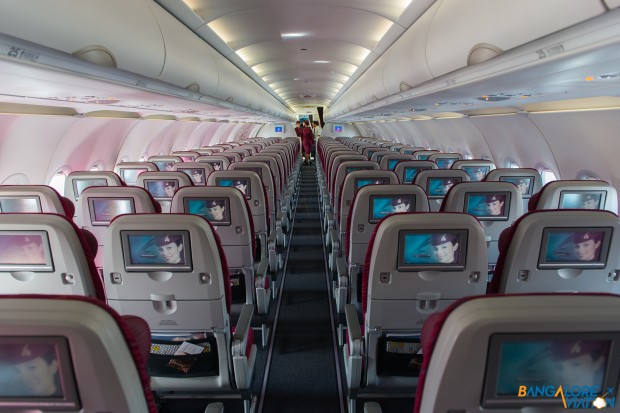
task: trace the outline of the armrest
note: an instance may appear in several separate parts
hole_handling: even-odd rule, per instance
[[[356,392],[361,386],[362,374],[363,344],[361,330],[359,323],[355,306],[348,303],[345,307],[345,315],[349,339],[347,343],[343,347],[345,372],[347,385],[349,390],[349,394]]]
[[[256,357],[256,346],[254,343],[249,350],[250,354],[246,354],[246,350],[247,342],[254,310],[254,305],[244,304],[232,338],[232,343],[231,350],[233,363],[234,375],[236,385],[239,390],[246,390],[252,387]]]
[[[267,314],[269,309],[270,299],[270,293],[269,293],[271,284],[268,276],[269,260],[264,258],[259,263],[256,271],[255,278],[256,308],[257,307],[258,314]]]
[[[245,356],[246,354],[246,345],[253,315],[254,310],[254,306],[250,304],[244,304],[241,311],[232,339],[232,353],[234,357],[238,355]]]
[[[351,304],[347,304],[344,309],[349,339],[349,343],[350,353],[352,356],[357,355],[362,355],[362,339],[361,330],[355,306]]]
[[[349,278],[347,272],[345,261],[343,257],[336,257],[335,262],[337,277],[336,285],[334,293],[334,297],[336,302],[336,309],[338,314],[342,314],[344,312],[344,308],[346,304],[348,294],[349,286]]]

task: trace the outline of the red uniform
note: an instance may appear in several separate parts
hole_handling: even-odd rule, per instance
[[[312,132],[311,128],[307,127],[303,127],[302,129],[301,127],[301,136],[304,153],[309,154],[313,151],[312,150],[315,138],[313,133]]]

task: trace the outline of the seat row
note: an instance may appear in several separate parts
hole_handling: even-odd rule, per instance
[[[355,179],[374,180],[381,174],[388,176],[390,171],[372,170],[350,171],[344,179],[343,188],[349,185],[350,193],[345,189],[340,190],[340,224],[346,223],[346,230],[333,234],[331,238],[345,245],[342,257],[334,254],[333,270],[337,272],[334,291],[338,310],[344,311],[347,335],[343,351],[351,411],[355,411],[355,402],[360,395],[381,392],[415,392],[422,363],[422,325],[432,315],[444,310],[461,298],[489,293],[500,294],[546,292],[620,292],[617,275],[620,262],[618,233],[617,196],[614,188],[601,181],[558,181],[548,184],[528,199],[530,212],[522,216],[522,194],[516,184],[497,181],[465,182],[454,185],[447,193],[438,212],[430,212],[428,195],[422,186],[398,184],[396,180],[356,188]],[[599,210],[587,210],[588,203],[596,206]]]
[[[267,264],[256,247],[254,223],[258,221],[258,211],[268,203],[264,196],[263,183],[258,173],[241,169],[212,172],[206,180],[220,186],[187,186],[179,188],[171,198],[171,210],[177,212],[164,215],[157,213],[157,203],[144,188],[129,186],[89,186],[80,189],[74,223],[73,203],[67,202],[49,187],[0,187],[0,272],[3,294],[67,294],[91,297],[107,304],[121,314],[136,315],[147,321],[152,341],[148,366],[152,387],[160,397],[170,392],[193,394],[214,392],[235,393],[243,399],[245,409],[249,411],[256,349],[251,328],[253,313],[266,314],[269,307],[271,284],[265,275]],[[248,183],[245,193],[226,184],[233,179],[232,174]],[[37,206],[37,213],[29,214],[7,212],[30,203]],[[78,172],[67,181],[73,197],[77,180],[85,177]],[[295,141],[281,145],[296,147]],[[265,245],[263,233],[257,239]],[[274,160],[268,153],[265,158]],[[267,221],[263,211],[262,221]]]

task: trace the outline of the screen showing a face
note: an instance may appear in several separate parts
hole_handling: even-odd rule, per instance
[[[133,185],[137,182],[137,178],[140,173],[147,171],[147,169],[121,169],[120,172],[121,177],[126,184]]]
[[[170,231],[166,232],[158,231],[121,231],[121,235],[123,243],[123,248],[125,256],[125,266],[128,271],[135,270],[140,270],[161,269],[170,268],[176,271],[191,271],[191,249],[189,243],[189,235],[188,231]]]
[[[453,163],[457,161],[459,159],[457,158],[437,158],[439,159],[435,159],[435,161],[438,167],[438,169],[450,169]]]
[[[394,170],[396,166],[401,160],[402,159],[392,159],[388,161],[388,168],[389,170],[394,171]]]
[[[149,193],[156,199],[169,199],[173,197],[175,192],[178,188],[178,180],[145,180],[146,188]]]
[[[379,178],[356,178],[355,183],[356,188],[359,189],[365,186],[369,185],[373,185],[388,184],[390,179],[383,177]]]
[[[463,166],[462,169],[467,173],[470,178],[471,181],[482,181],[488,172],[489,172],[490,168],[489,166]]]
[[[374,168],[366,167],[346,167],[345,174],[345,175],[351,172],[361,170],[370,170]]]
[[[399,238],[399,261],[398,263],[399,271],[433,269],[452,269],[456,270],[464,268],[465,264],[466,250],[467,230],[433,231],[422,231],[412,230],[410,231],[401,231]]]
[[[202,216],[216,226],[221,225],[231,225],[229,199],[227,198],[185,198],[184,201],[185,212],[191,214]]]
[[[160,171],[173,171],[174,166],[175,162],[173,161],[153,161]]]
[[[588,389],[588,396],[601,395],[609,391],[609,386],[617,385],[617,360],[612,354],[618,335],[614,333],[543,333],[521,334],[501,333],[490,336],[482,406],[489,407],[547,406],[553,410],[553,406],[563,407],[563,397],[559,396],[553,390],[549,395],[539,390],[550,387],[557,390],[561,385],[567,397],[575,389]],[[524,388],[528,396],[519,395]],[[606,396],[615,397],[614,390]]]
[[[343,125],[334,125],[334,132],[339,133],[343,132]]]
[[[38,197],[10,197],[5,198],[0,198],[0,212],[5,213],[37,213],[41,211],[40,201]]]
[[[538,268],[604,268],[606,264],[612,228],[544,228],[541,249],[539,256]]]
[[[375,195],[371,195],[369,200],[370,204],[369,212],[370,214],[369,219],[369,223],[376,223],[385,217],[392,214],[397,213],[412,212],[415,208],[411,206],[415,204],[415,195],[389,195],[383,196]]]
[[[415,177],[420,171],[433,169],[430,167],[405,167],[404,170],[404,183],[411,183],[414,181]]]
[[[192,181],[194,185],[205,185],[205,170],[201,168],[180,168],[176,170],[184,173],[188,176],[189,176]]]
[[[135,212],[133,199],[129,198],[118,199],[100,198],[89,198],[89,207],[91,214],[91,221],[93,225],[108,225],[112,219],[119,215],[126,214],[130,214]]]
[[[532,195],[533,185],[533,177],[506,176],[504,177],[500,177],[499,181],[505,182],[509,182],[517,186],[518,189],[524,199],[528,198]]]
[[[20,337],[13,336],[0,338],[0,408],[12,404],[20,406],[20,411],[78,411],[80,406],[76,391],[74,375],[67,340],[63,337]]]
[[[465,203],[465,212],[476,217],[481,220],[504,220],[508,219],[510,199],[510,194],[506,192],[499,193],[470,193],[466,194]]]
[[[14,270],[15,271],[23,270],[40,271],[46,272],[53,271],[53,265],[50,252],[49,240],[46,231],[40,231],[18,232],[16,231],[0,231],[0,268],[6,271]]]
[[[447,177],[445,178],[429,178],[427,181],[427,192],[429,197],[442,197],[446,195],[446,194],[452,186],[462,181],[462,177]]]
[[[284,126],[282,125],[275,125],[274,130],[275,133],[283,133],[284,131]]]
[[[89,187],[98,186],[107,186],[107,180],[103,178],[96,179],[74,179],[73,181],[74,193],[76,198],[80,196],[83,190]]]
[[[221,161],[210,161],[206,163],[208,163],[213,167],[214,171],[224,170],[223,169],[223,162]]]
[[[248,171],[257,173],[262,180],[262,169],[260,168],[248,168],[238,167],[234,169],[237,170]]]
[[[595,210],[604,208],[606,192],[602,191],[561,191],[559,205],[559,209],[586,209]]]
[[[231,179],[217,179],[217,186],[228,187],[234,187],[240,190],[244,194],[247,199],[251,199],[251,191],[249,179],[245,178],[235,178]]]

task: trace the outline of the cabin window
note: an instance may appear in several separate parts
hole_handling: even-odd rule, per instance
[[[139,161],[140,162],[146,162],[148,159],[148,155],[145,154],[145,155],[140,156]]]
[[[102,166],[98,163],[94,163],[89,169],[89,171],[99,171],[103,170]]]
[[[553,171],[549,169],[545,168],[539,171],[541,175],[542,180],[542,184],[545,185],[550,182],[554,181],[558,179]]]
[[[582,180],[602,180],[599,176],[592,172],[587,170],[581,170],[577,175],[577,179]]]
[[[490,155],[486,153],[482,153],[481,155],[481,159],[485,160],[492,161],[492,159]]]
[[[505,167],[508,168],[520,168],[520,166],[515,160],[511,158],[507,158],[505,162]]]
[[[474,159],[473,158],[473,157],[471,153],[468,152],[463,155],[463,159],[468,160]]]
[[[49,186],[56,190],[59,194],[64,194],[65,181],[66,179],[67,174],[63,171],[59,171],[53,176],[49,183]]]

